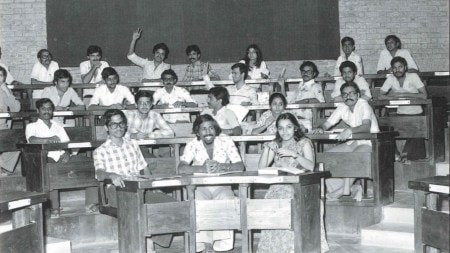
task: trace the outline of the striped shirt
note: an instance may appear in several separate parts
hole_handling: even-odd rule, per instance
[[[110,173],[115,173],[125,177],[138,174],[140,170],[146,169],[147,164],[140,150],[139,146],[135,140],[123,138],[123,142],[121,146],[118,146],[114,143],[113,143],[109,137],[101,146],[94,150],[93,156],[94,160],[95,171],[102,171]]]

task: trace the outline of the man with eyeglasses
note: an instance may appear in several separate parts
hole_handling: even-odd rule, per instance
[[[331,128],[342,120],[349,126],[340,133],[338,135],[336,139],[340,141],[345,141],[345,143],[340,144],[326,151],[327,152],[371,152],[371,140],[348,140],[354,133],[379,133],[379,129],[376,117],[371,107],[365,99],[360,99],[361,96],[359,87],[353,82],[349,82],[341,85],[341,93],[344,103],[340,103],[328,119],[318,128],[313,131],[313,133],[321,133]],[[327,192],[327,198],[332,199],[336,199],[344,195],[350,195],[350,191],[353,197],[360,201],[362,197],[362,190],[361,185],[352,185],[356,178],[333,178],[326,180]]]
[[[155,108],[165,109],[170,108],[198,107],[198,106],[195,100],[191,96],[189,92],[185,89],[181,87],[176,86],[178,79],[177,74],[171,69],[167,69],[161,74],[161,78],[164,85],[165,86],[156,90],[153,96],[153,103]],[[183,113],[178,113],[176,114],[166,114],[163,116],[167,121],[171,123],[180,122],[190,122],[189,114]]]
[[[100,146],[94,150],[93,155],[96,174],[96,179],[100,181],[107,179],[112,180],[112,185],[107,186],[106,190],[106,194],[108,201],[108,206],[117,207],[116,188],[113,186],[120,187],[125,187],[123,179],[129,177],[144,175],[149,176],[151,173],[136,140],[129,139],[124,137],[127,130],[127,119],[125,115],[121,110],[115,109],[108,109],[104,114],[105,125],[108,135],[107,140]],[[163,193],[159,192],[152,192],[150,191],[145,193],[145,199],[146,203],[172,202],[176,200]],[[152,237],[153,242],[165,247],[170,246],[171,235],[164,235],[162,236],[156,236]]]
[[[106,67],[102,72],[102,77],[106,83],[98,87],[94,90],[93,96],[87,109],[93,110],[114,109],[125,109],[127,105],[134,105],[135,101],[134,97],[128,88],[124,86],[119,84],[119,76],[115,69],[111,67]]]
[[[60,68],[57,62],[52,60],[53,58],[51,53],[46,49],[41,49],[37,54],[38,62],[35,63],[32,69],[31,76],[30,75],[31,80],[31,84],[52,84],[54,79],[54,72]],[[32,98],[41,98],[42,90],[34,90],[32,94]]]

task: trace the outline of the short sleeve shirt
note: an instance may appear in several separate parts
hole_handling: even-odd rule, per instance
[[[237,148],[231,138],[227,136],[216,136],[214,143],[214,149],[213,156],[214,157],[210,158],[204,145],[202,141],[196,138],[189,142],[186,146],[183,154],[180,158],[181,161],[185,162],[194,166],[199,166],[203,165],[206,160],[210,159],[216,161],[220,163],[236,163],[242,161]]]
[[[100,61],[101,65],[96,71],[95,75],[92,78],[90,82],[91,83],[97,83],[103,81],[101,74],[104,68],[109,67],[109,64],[105,61]],[[87,74],[91,69],[91,62],[88,60],[80,63],[80,74],[83,75]]]
[[[393,58],[389,51],[387,49],[383,49],[380,54],[380,57],[377,66],[377,71],[390,69],[391,67],[391,61]],[[417,65],[411,55],[409,51],[405,49],[398,49],[395,54],[395,56],[399,56],[404,58],[407,62],[408,66],[408,68],[412,69],[416,69],[419,70],[418,66]]]
[[[334,73],[334,76],[341,76],[341,73],[339,68],[343,61],[350,61],[354,63],[356,65],[357,69],[357,74],[358,76],[362,76],[364,74],[363,67],[362,59],[359,55],[354,52],[352,52],[348,58],[347,58],[345,54],[341,54],[338,58],[336,62]]]
[[[265,125],[267,121],[272,121],[272,124],[266,129],[265,133],[270,134],[276,134],[277,131],[276,126],[276,120],[272,119],[274,118],[272,113],[271,110],[268,110],[263,113],[262,113],[260,117],[257,121],[255,126],[253,127],[256,128],[261,127],[261,126]]]
[[[126,100],[131,104],[135,104],[135,100],[134,97],[128,88],[124,86],[117,84],[113,92],[111,93],[108,88],[107,85],[103,84],[95,89],[94,93],[89,105],[112,106],[110,105],[117,104],[122,104],[123,101]]]
[[[369,85],[365,79],[361,76],[355,76],[355,78],[353,82],[355,82],[359,88],[361,92],[364,91],[364,95],[368,96],[369,98],[373,98],[372,97]],[[340,89],[345,82],[345,80],[341,78],[337,80],[336,80],[334,88],[332,94],[331,92],[331,97],[334,98],[335,98],[341,95]]]
[[[102,145],[95,149],[93,154],[95,170],[98,171],[102,171],[110,173],[115,173],[125,177],[138,174],[137,173],[141,170],[145,169],[148,166],[142,154],[138,144],[135,140],[131,140],[123,137],[123,142],[121,146],[119,146],[113,143],[109,137]]]
[[[6,77],[5,83],[10,84],[14,81],[14,78],[9,71],[9,68],[7,66],[0,62],[0,66],[4,68],[6,71],[7,76]]]
[[[246,84],[244,84],[240,89],[236,89],[236,85],[229,85],[226,87],[229,93],[230,97],[230,104],[239,105],[243,102],[249,102],[253,105],[257,105],[258,103],[257,94],[255,89],[251,87]]]
[[[335,125],[341,120],[351,127],[356,127],[362,125],[362,121],[367,119],[371,121],[370,133],[377,133],[380,131],[379,129],[377,120],[372,108],[365,99],[359,99],[355,105],[353,112],[350,109],[345,103],[339,103],[336,109],[327,120],[331,125]]]
[[[25,134],[28,143],[31,137],[48,138],[54,136],[58,136],[61,142],[62,143],[71,141],[64,128],[55,121],[51,119],[51,125],[50,129],[41,119],[39,119],[33,123],[29,123],[26,127]],[[62,151],[49,151],[47,155],[56,161],[58,161],[61,155],[65,152],[61,150]]]
[[[270,71],[269,71],[265,62],[266,61],[262,61],[260,67],[253,67],[248,73],[248,77],[251,79],[262,79],[261,74],[266,74],[264,75],[270,76]],[[240,63],[244,63],[245,65],[245,61],[243,60],[241,60]]]
[[[174,135],[173,131],[167,123],[159,113],[152,111],[149,112],[147,117],[143,119],[139,116],[139,112],[136,110],[126,110],[125,114],[127,118],[128,125],[127,136],[133,133],[141,132],[147,134],[154,132],[158,128],[159,132],[165,136],[170,137]]]
[[[143,74],[142,78],[145,79],[161,79],[161,76],[162,72],[171,68],[171,65],[163,62],[156,68],[155,67],[154,61],[150,61],[147,59],[141,58],[134,53],[126,57],[130,60],[130,61],[144,69],[143,70]]]
[[[415,94],[419,93],[420,88],[425,87],[419,76],[415,73],[405,73],[405,79],[401,88],[399,81],[395,76],[391,75],[387,76],[386,80],[380,90],[385,92],[389,92],[391,90],[395,92],[415,93]],[[397,114],[419,114],[423,111],[421,106],[399,106],[397,110]]]
[[[49,98],[53,102],[55,106],[67,107],[70,106],[71,102],[72,102],[77,105],[84,105],[83,101],[80,98],[73,88],[69,87],[67,91],[66,91],[61,98],[59,95],[56,86],[50,86],[52,87],[48,87],[44,88],[42,95],[42,98]]]
[[[300,100],[306,99],[310,99],[315,98],[321,102],[321,103],[325,102],[324,96],[323,95],[322,88],[320,84],[315,83],[313,79],[306,82],[300,82],[296,90],[295,91],[295,97],[294,101],[290,101],[288,102],[293,103]]]
[[[43,82],[53,82],[54,78],[54,72],[59,69],[59,66],[57,62],[53,61],[51,61],[48,69],[43,66],[40,62],[36,62],[33,67],[31,74],[31,78]]]
[[[232,129],[239,126],[239,122],[237,117],[233,111],[224,107],[221,108],[221,109],[217,111],[216,115],[214,115],[212,109],[207,109],[202,112],[202,114],[208,114],[212,116],[217,122],[221,129],[225,129],[227,130]]]

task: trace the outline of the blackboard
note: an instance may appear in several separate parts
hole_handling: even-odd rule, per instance
[[[136,54],[151,59],[153,45],[163,41],[169,46],[170,52],[167,62],[173,64],[187,63],[185,49],[188,44],[198,44],[202,52],[202,58],[214,63],[229,62],[236,62],[242,58],[248,44],[257,43],[263,52],[264,60],[273,61],[277,60],[322,59],[337,59],[340,46],[338,0],[285,0],[281,1],[269,0],[63,0],[46,0],[48,48],[61,66],[74,67],[86,59],[86,50],[89,45],[99,45],[103,51],[103,58],[113,66],[133,65],[126,57],[133,30],[139,27],[143,29],[143,34],[136,47]]]

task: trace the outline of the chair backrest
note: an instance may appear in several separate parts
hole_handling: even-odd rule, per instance
[[[18,143],[26,143],[25,133],[25,129],[3,129],[5,130],[0,130],[0,154],[1,152],[14,151],[19,150],[16,145]]]

